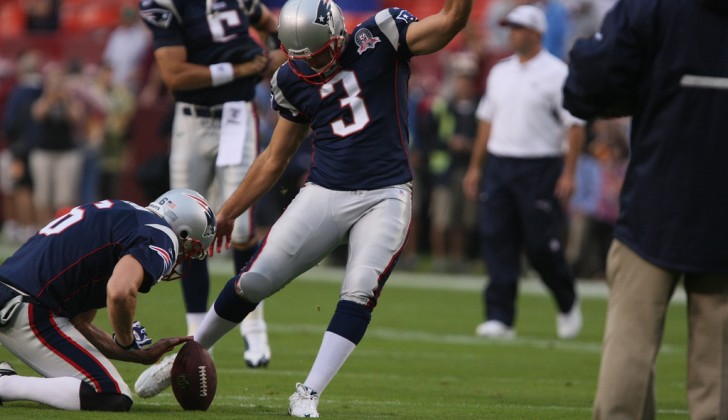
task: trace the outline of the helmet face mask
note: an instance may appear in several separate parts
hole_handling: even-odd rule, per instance
[[[323,84],[330,80],[337,72],[339,68],[338,62],[346,45],[347,36],[342,10],[331,0],[289,0],[281,10],[279,21],[278,36],[281,42],[281,48],[288,59],[289,64],[293,72],[304,81],[317,85]]]
[[[207,258],[207,252],[214,239],[216,230],[216,222],[214,213],[204,198],[199,193],[189,189],[175,189],[167,192],[149,204],[148,209],[164,219],[171,227],[178,240],[178,253],[175,266],[165,280],[170,280],[172,276],[179,274],[176,270],[178,264],[187,260],[201,260]]]

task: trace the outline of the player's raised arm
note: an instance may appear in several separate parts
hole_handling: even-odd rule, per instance
[[[421,55],[433,53],[441,49],[449,43],[459,31],[463,29],[467,23],[472,8],[473,0],[447,0],[442,10],[438,13],[427,17],[417,22],[412,23],[407,31],[406,40],[410,50],[415,55]]]

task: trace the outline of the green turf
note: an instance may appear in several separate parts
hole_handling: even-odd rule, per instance
[[[554,327],[555,308],[551,298],[539,293],[522,293],[519,299],[518,339],[508,342],[493,342],[474,337],[473,331],[481,317],[480,284],[448,289],[446,276],[439,284],[410,278],[403,280],[395,273],[384,290],[366,336],[322,396],[318,410],[323,418],[582,419],[590,418],[597,374],[606,303],[604,297],[584,297],[582,304],[585,321],[584,331],[577,340],[556,341]],[[177,404],[170,389],[147,401],[137,398],[130,414],[69,413],[51,409],[29,402],[7,402],[0,409],[1,419],[51,418],[56,419],[202,418],[277,417],[286,415],[288,396],[293,392],[295,383],[304,380],[317,352],[321,338],[337,300],[339,284],[329,279],[306,278],[296,281],[266,302],[266,312],[273,355],[270,367],[260,370],[247,369],[242,360],[242,342],[237,332],[230,333],[213,348],[218,374],[217,396],[207,413],[184,412]],[[685,390],[685,304],[673,304],[669,314],[663,349],[659,357],[657,374],[658,418],[665,419],[688,418]],[[178,284],[161,284],[139,299],[138,316],[153,338],[185,334],[185,325],[181,295]],[[131,387],[144,366],[118,362],[117,366]],[[0,360],[10,360],[21,374],[35,374],[0,346]],[[212,288],[217,292],[226,279],[218,275]],[[107,328],[106,312],[100,311],[99,323]]]

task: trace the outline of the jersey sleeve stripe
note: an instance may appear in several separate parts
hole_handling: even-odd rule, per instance
[[[278,72],[276,72],[271,80],[271,90],[273,97],[275,101],[278,105],[291,111],[292,115],[296,117],[301,113],[294,105],[290,103],[284,95],[278,86],[277,80]]]
[[[389,9],[385,9],[376,14],[375,21],[380,29],[392,45],[395,50],[398,50],[399,44],[399,32],[395,21],[391,14]]]
[[[150,227],[158,230],[166,234],[170,239],[173,245],[175,256],[179,253],[179,245],[177,237],[175,233],[168,227],[163,225],[157,224],[146,224]]]

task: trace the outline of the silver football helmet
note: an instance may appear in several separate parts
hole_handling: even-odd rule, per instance
[[[323,84],[332,78],[338,69],[338,60],[345,47],[347,36],[343,14],[339,6],[331,0],[288,0],[282,8],[279,17],[278,36],[283,50],[287,57],[292,70],[302,79],[312,84]],[[327,64],[306,70],[300,68],[296,60],[309,60],[323,54],[329,54],[330,60]]]
[[[204,259],[207,255],[207,251],[212,243],[216,232],[216,221],[214,213],[203,196],[191,189],[173,189],[163,194],[148,205],[147,209],[161,217],[170,225],[179,242],[177,263],[185,259]]]

